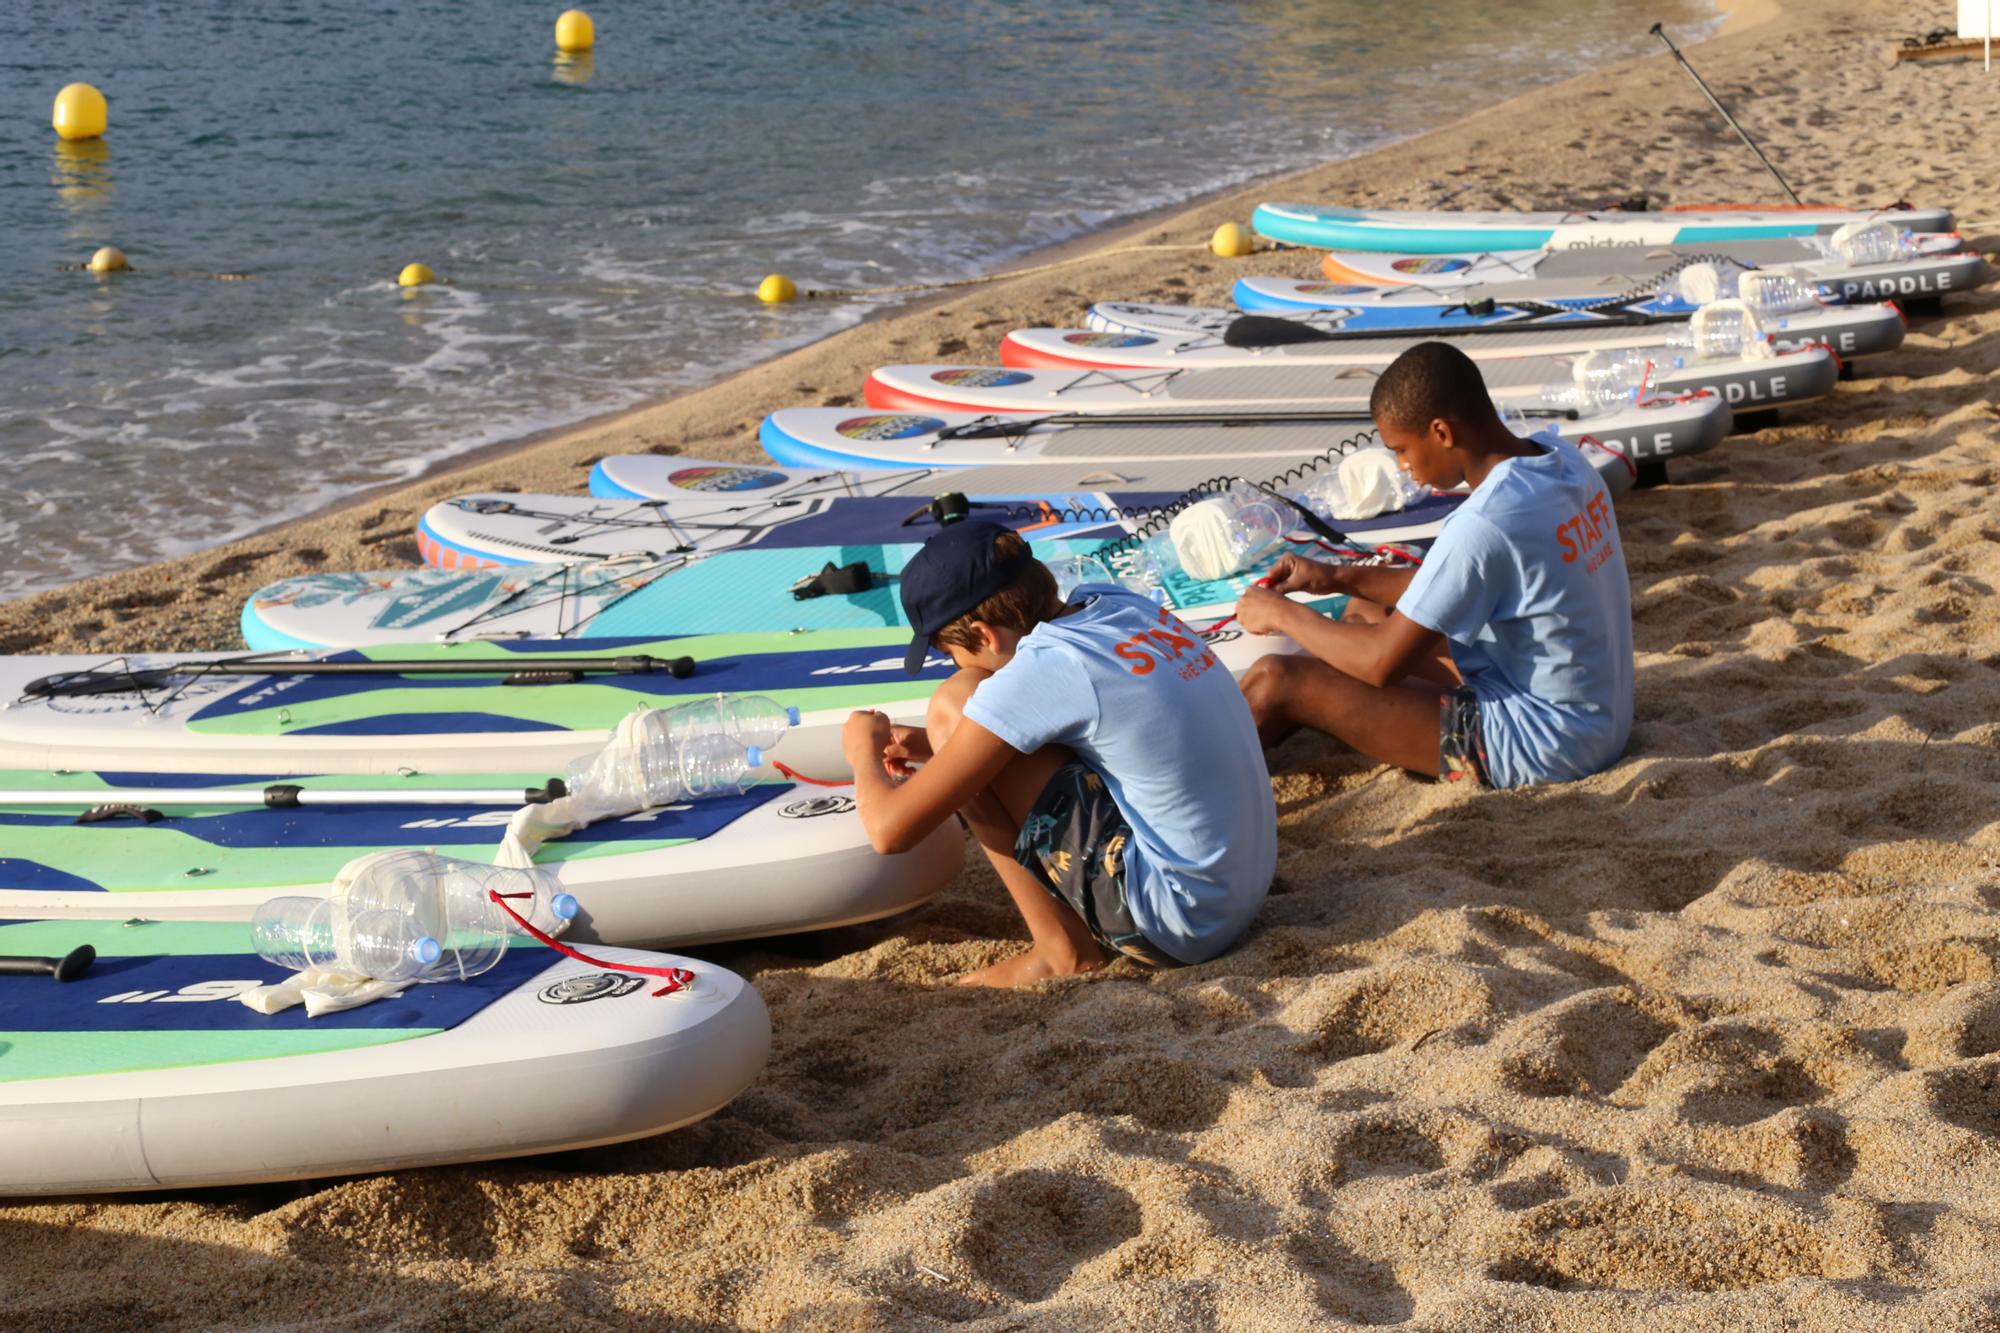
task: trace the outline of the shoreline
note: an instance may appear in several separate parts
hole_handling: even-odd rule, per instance
[[[742,385],[776,377],[777,368],[835,358],[874,330],[911,323],[990,296],[997,305],[1013,292],[1062,290],[1064,279],[1084,280],[1088,260],[1144,238],[1149,243],[1187,245],[1203,271],[1223,265],[1231,278],[1258,263],[1295,267],[1299,251],[1261,252],[1247,260],[1222,260],[1206,253],[1205,242],[1219,221],[1246,221],[1256,202],[1335,170],[1365,176],[1371,163],[1392,164],[1401,150],[1458,134],[1515,105],[1654,57],[1640,55],[1593,68],[1546,89],[1517,95],[1480,112],[1346,156],[1264,175],[1156,208],[1113,226],[1028,252],[979,285],[923,293],[871,310],[857,323],[690,389],[475,448],[431,465],[414,477],[385,481],[224,542],[159,561],[76,580],[0,603],[0,652],[179,650],[221,651],[240,646],[234,614],[250,591],[279,578],[328,568],[366,569],[420,564],[413,533],[417,514],[448,494],[472,491],[578,491],[582,479],[514,479],[515,464],[539,477],[556,457],[604,445],[591,456],[637,451],[696,453],[743,462],[756,460],[755,424],[712,449],[670,447],[659,436],[659,420],[678,415],[701,421],[703,408]],[[842,385],[814,385],[763,395],[764,410],[809,402],[843,406],[855,401],[867,367],[900,357],[878,357]],[[1718,24],[1696,49],[1730,29],[1749,30],[1777,16],[1779,0],[1717,0]],[[1103,287],[1091,295],[1226,304],[1226,279],[1212,296]],[[96,603],[68,634],[37,628],[46,613],[67,611],[79,602]],[[953,338],[935,354],[941,359],[992,360],[991,350]],[[1074,322],[1087,299],[1012,322]],[[191,594],[199,608],[194,626],[181,615],[151,616],[148,610],[185,606]],[[1010,278],[1012,269],[1073,260],[1069,269]],[[408,514],[403,541],[384,531],[390,513]],[[226,617],[210,604],[226,590],[242,592]],[[1631,191],[1609,187],[1590,196],[1606,202]],[[195,585],[162,601],[161,584]],[[1421,208],[1429,199],[1416,196],[1394,202]],[[1131,270],[1158,269],[1156,263],[1120,265]],[[286,546],[305,555],[286,562]],[[162,639],[143,638],[150,629],[165,632]]]

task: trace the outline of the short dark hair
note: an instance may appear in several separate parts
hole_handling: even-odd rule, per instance
[[[1404,351],[1379,375],[1371,394],[1369,411],[1378,424],[1388,424],[1402,430],[1421,431],[1438,417],[1464,424],[1498,415],[1477,365],[1460,349],[1446,342],[1433,340],[1420,343]]]
[[[1013,581],[990,595],[981,604],[938,629],[931,637],[932,646],[941,649],[951,644],[977,652],[984,642],[972,627],[974,620],[1026,634],[1060,608],[1060,591],[1054,576],[1043,562],[1032,559]],[[1027,550],[1027,542],[1011,531],[998,534],[993,541],[996,558],[1005,563]]]

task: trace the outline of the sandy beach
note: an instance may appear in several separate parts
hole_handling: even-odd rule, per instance
[[[776,1033],[767,1075],[719,1116],[682,1132],[616,1148],[343,1181],[0,1207],[5,1328],[880,1328],[1226,1328],[1974,1330],[2000,1327],[2000,767],[2000,569],[2000,290],[1962,296],[1829,398],[1673,469],[1672,484],[1621,501],[1638,647],[1638,724],[1626,759],[1588,782],[1514,794],[1445,789],[1300,738],[1271,756],[1283,839],[1274,894],[1247,941],[1217,962],[1155,976],[1129,965],[1015,994],[962,992],[949,978],[1020,948],[1020,930],[993,875],[971,867],[928,908],[881,924],[711,953],[762,989]],[[598,457],[640,450],[753,460],[756,422],[775,406],[855,403],[866,370],[885,361],[987,360],[1011,327],[1072,322],[1091,299],[1223,302],[1240,273],[1310,274],[1316,255],[1145,251],[934,298],[689,395],[589,425],[235,545],[0,605],[0,651],[231,649],[244,596],[289,573],[416,564],[415,517],[437,499],[469,490],[579,491]],[[1772,0],[1688,54],[1810,201],[1949,204],[1975,248],[2000,247],[1990,110],[1996,85],[1976,64],[1894,65],[1894,41],[1953,21],[1951,5]],[[1772,183],[1664,54],[1599,69],[1381,153],[1327,165],[1101,239],[1101,244],[1195,244],[1266,197],[1409,207],[1592,207],[1642,191],[1673,202],[1769,199]]]

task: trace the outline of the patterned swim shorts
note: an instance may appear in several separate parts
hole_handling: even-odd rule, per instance
[[[1471,778],[1484,787],[1492,787],[1488,773],[1479,704],[1476,694],[1468,686],[1440,695],[1440,744],[1439,777],[1446,782]]]
[[[1134,922],[1126,895],[1125,849],[1130,839],[1130,828],[1100,776],[1080,760],[1060,768],[1035,801],[1016,840],[1015,857],[1054,896],[1077,913],[1106,953],[1125,956],[1157,968],[1182,965],[1147,940]]]

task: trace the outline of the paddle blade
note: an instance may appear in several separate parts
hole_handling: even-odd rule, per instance
[[[1270,347],[1332,340],[1329,334],[1299,321],[1270,316],[1250,314],[1237,317],[1224,329],[1223,340],[1227,346],[1242,348]]]

